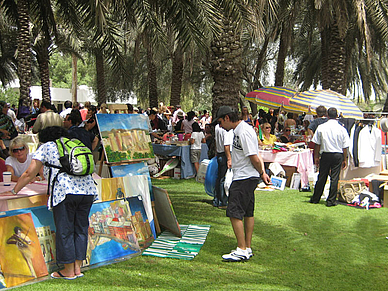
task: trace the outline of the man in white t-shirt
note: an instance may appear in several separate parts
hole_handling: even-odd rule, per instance
[[[215,127],[215,132],[216,152],[218,167],[218,173],[216,182],[213,202],[213,206],[217,207],[221,209],[226,209],[227,205],[228,198],[226,195],[224,188],[225,176],[228,169],[232,167],[231,156],[231,147],[233,143],[233,130],[227,131],[221,127],[217,124]]]
[[[258,151],[258,147],[257,136],[253,128],[245,122],[239,119],[239,115],[228,106],[221,106],[218,111],[214,123],[218,123],[221,127],[228,131],[234,129],[232,156],[233,181],[229,190],[228,204],[226,214],[230,219],[237,241],[237,248],[230,253],[222,256],[225,261],[244,261],[249,259],[252,255],[251,243],[254,226],[254,192],[261,176],[265,184],[270,184],[270,178],[265,172],[263,160]]]
[[[312,198],[310,199],[310,203],[316,204],[319,203],[321,197],[329,174],[330,172],[330,189],[326,204],[328,207],[336,205],[336,201],[338,184],[341,168],[344,169],[347,167],[347,155],[349,144],[349,136],[344,126],[340,125],[336,119],[338,115],[336,108],[329,108],[327,112],[328,117],[328,121],[318,126],[312,139],[315,144],[314,155],[314,161],[318,168],[319,165],[319,173]]]

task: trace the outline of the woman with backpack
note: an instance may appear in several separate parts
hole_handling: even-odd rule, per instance
[[[50,196],[48,200],[48,207],[53,213],[56,230],[56,260],[58,264],[63,264],[65,269],[51,274],[51,278],[72,280],[83,276],[80,269],[83,261],[86,257],[87,245],[88,241],[89,213],[93,202],[97,196],[97,190],[91,175],[77,176],[68,174],[59,170],[59,169],[46,166],[46,163],[51,164],[60,168],[62,166],[60,162],[60,154],[55,140],[68,136],[67,130],[62,127],[54,126],[56,127],[47,127],[39,132],[39,140],[42,144],[33,155],[31,163],[27,170],[22,174],[14,188],[10,191],[4,192],[0,194],[12,196],[17,194],[21,189],[35,178],[42,166],[44,166],[44,176],[49,182]],[[57,181],[53,184],[55,176]]]

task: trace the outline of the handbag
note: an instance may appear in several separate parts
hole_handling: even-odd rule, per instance
[[[358,195],[364,190],[366,189],[366,186],[364,181],[356,180],[358,181],[352,180],[354,181],[339,181],[339,187],[338,200],[342,202],[348,203],[352,203],[353,199]]]

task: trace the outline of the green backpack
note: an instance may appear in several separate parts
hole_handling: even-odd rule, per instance
[[[63,137],[55,141],[57,146],[60,158],[59,159],[61,166],[52,165],[47,162],[46,161],[45,166],[50,167],[49,179],[47,180],[50,182],[52,173],[51,168],[55,168],[59,169],[59,170],[55,177],[51,186],[51,194],[53,191],[55,183],[59,174],[64,172],[70,175],[79,176],[91,175],[94,171],[94,164],[93,155],[90,149],[87,147],[80,141],[76,139],[70,139]],[[48,195],[49,193],[49,186],[48,188]]]
[[[60,171],[65,172],[70,175],[81,176],[92,174],[94,171],[94,162],[92,153],[90,149],[77,139],[70,139],[62,137],[56,140],[58,150],[60,157],[60,162],[63,167],[59,167]]]

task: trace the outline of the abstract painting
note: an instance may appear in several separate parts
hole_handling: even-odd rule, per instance
[[[121,162],[145,159],[154,157],[153,149],[149,132],[147,119],[148,117],[141,114],[96,114],[97,120],[107,161],[109,163]]]
[[[0,263],[6,287],[13,287],[36,278],[48,275],[47,269],[33,221],[30,213],[19,214],[19,215],[4,217],[0,218]]]

